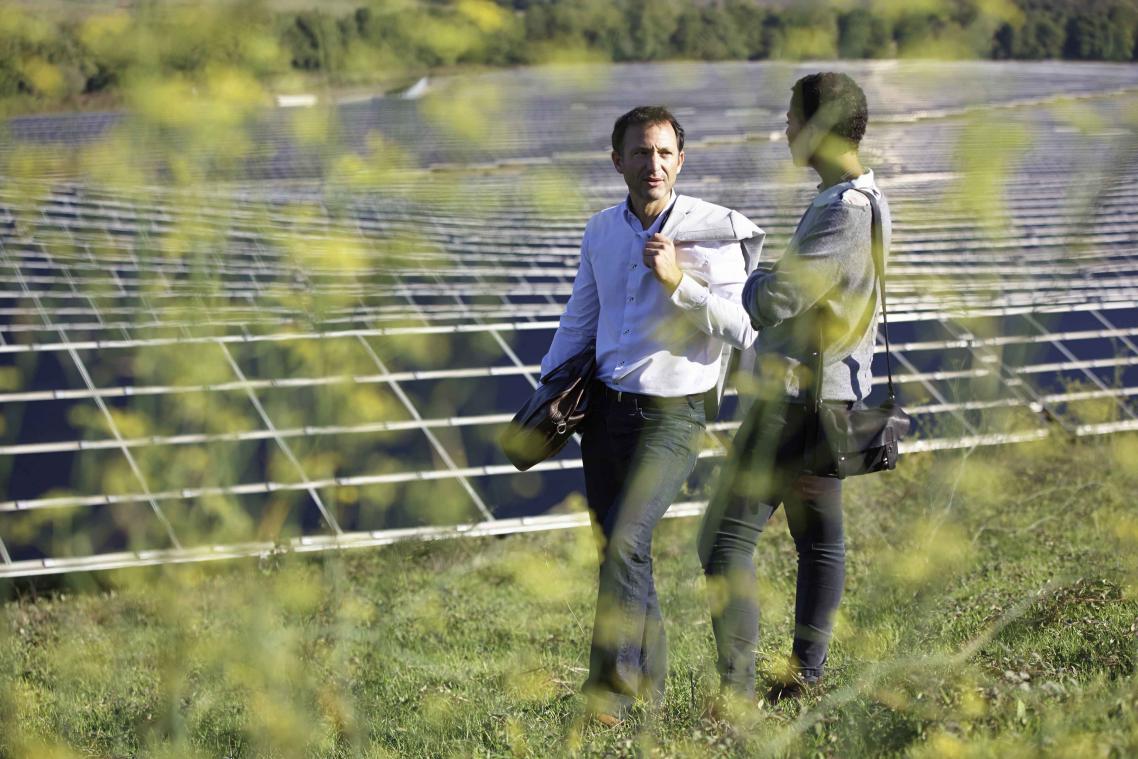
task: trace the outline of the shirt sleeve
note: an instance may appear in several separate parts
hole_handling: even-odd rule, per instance
[[[745,349],[754,342],[757,332],[742,304],[741,295],[747,276],[745,257],[738,241],[717,245],[710,253],[709,281],[705,284],[688,272],[684,273],[678,286],[671,296],[672,303],[679,307],[701,332],[724,341],[735,348]]]
[[[835,288],[842,286],[851,255],[859,247],[858,241],[864,239],[871,218],[870,207],[839,202],[826,208],[817,221],[798,238],[792,240],[787,251],[779,261],[772,266],[758,269],[750,275],[742,292],[742,302],[755,328],[767,328],[808,311]]]
[[[588,253],[589,233],[587,227],[582,239],[579,268],[575,277],[571,296],[562,315],[548,351],[541,361],[541,372],[543,376],[585,348],[588,344],[596,339],[600,305],[597,283]]]

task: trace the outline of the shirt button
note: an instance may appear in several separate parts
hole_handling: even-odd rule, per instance
[[[629,334],[630,332],[630,330],[629,329],[625,329],[623,332],[623,334]]]
[[[628,298],[628,302],[634,302],[634,298],[633,296],[629,296]]]

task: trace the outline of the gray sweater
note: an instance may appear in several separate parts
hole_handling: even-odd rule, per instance
[[[762,265],[749,277],[741,298],[758,331],[756,370],[761,385],[772,386],[799,400],[812,388],[814,364],[812,353],[821,333],[824,352],[822,399],[858,401],[871,393],[871,367],[880,305],[872,254],[871,225],[872,212],[869,200],[853,188],[869,189],[878,200],[887,253],[891,235],[889,207],[870,171],[855,179],[822,190],[804,213],[784,255],[774,265]]]

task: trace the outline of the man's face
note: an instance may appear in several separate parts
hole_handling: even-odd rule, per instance
[[[636,201],[644,205],[670,197],[676,178],[684,163],[684,153],[678,148],[677,135],[669,122],[630,125],[624,135],[621,153],[613,152],[612,158],[615,169],[623,175],[631,197]]]

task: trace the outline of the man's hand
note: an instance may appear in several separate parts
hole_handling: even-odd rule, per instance
[[[645,266],[652,271],[657,280],[666,288],[669,295],[673,293],[679,285],[682,277],[682,272],[676,262],[676,251],[672,240],[659,233],[655,233],[645,244],[643,252],[643,261]]]

